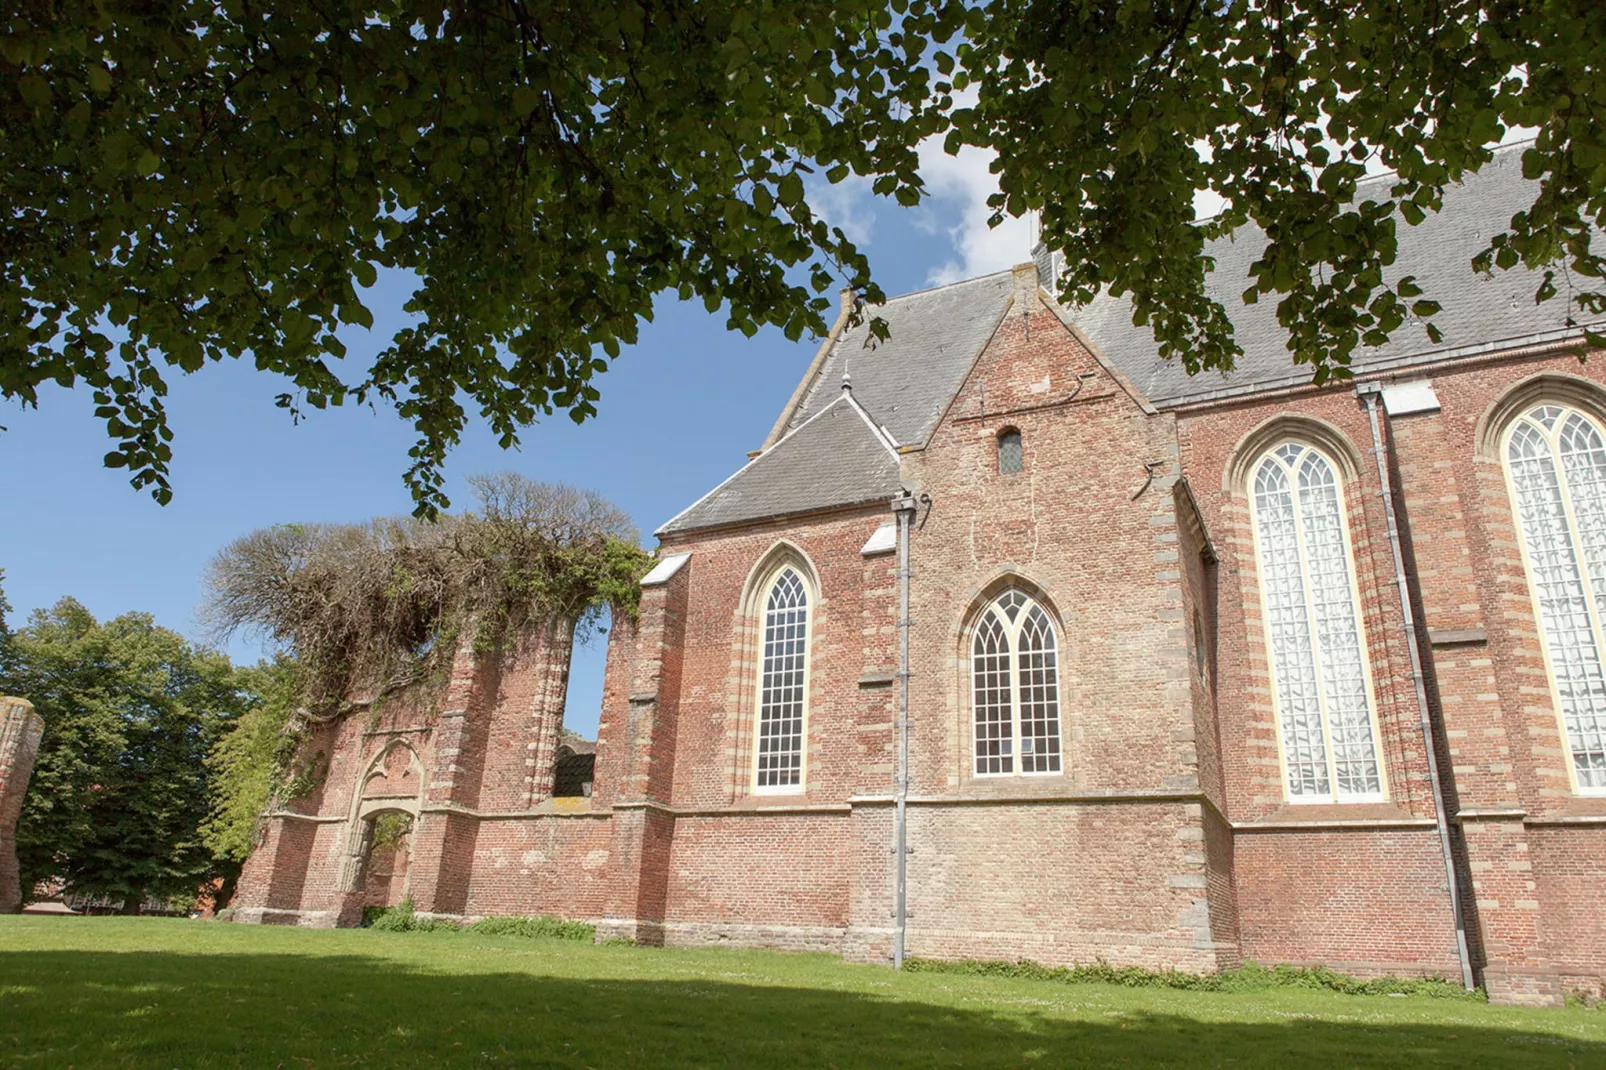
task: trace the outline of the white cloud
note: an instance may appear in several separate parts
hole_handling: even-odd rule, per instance
[[[1005,217],[997,227],[987,225],[993,210],[987,204],[988,197],[998,191],[997,179],[989,170],[996,153],[967,146],[956,156],[947,154],[939,139],[929,139],[920,146],[920,169],[931,197],[922,210],[933,229],[947,233],[955,254],[930,272],[930,283],[942,284],[993,272],[1029,260],[1031,247],[1031,225],[1029,219]],[[932,211],[957,221],[943,227],[932,221]]]
[[[833,186],[822,179],[818,185],[811,185],[807,192],[807,199],[811,209],[831,226],[841,228],[848,239],[862,248],[871,241],[875,216],[873,204],[872,180],[866,177],[851,175]]]
[[[987,199],[999,189],[990,167],[997,154],[969,146],[953,157],[944,150],[941,138],[931,138],[919,146],[920,169],[929,197],[913,212],[913,225],[928,233],[947,236],[952,253],[929,272],[929,283],[939,285],[1002,270],[1029,259],[1032,245],[1032,224],[1029,219],[1007,217],[996,227],[990,227]],[[850,240],[863,247],[871,242],[879,199],[872,194],[870,180],[853,175],[837,185],[811,185],[808,195],[812,208],[832,225],[841,227]],[[1203,189],[1194,194],[1195,217],[1201,219],[1217,214],[1225,204],[1215,192]],[[1533,136],[1534,130],[1511,130],[1504,142]],[[1381,170],[1381,166],[1370,160],[1367,171]],[[970,99],[960,99],[959,106],[974,102]]]

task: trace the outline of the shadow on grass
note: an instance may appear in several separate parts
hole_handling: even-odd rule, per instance
[[[450,975],[420,972],[381,957],[32,951],[0,953],[0,1067],[250,1067],[480,1065],[581,1068],[777,1067],[878,1068],[1149,1066],[1356,1066],[1553,1067],[1606,1065],[1606,1045],[1466,1024],[1410,1024],[1373,1020],[1361,1002],[1347,1020],[1217,1023],[1146,1011],[1114,1015],[1097,1009],[1089,1022],[1031,1012],[1004,1014],[821,989],[715,982],[553,978],[521,973]]]

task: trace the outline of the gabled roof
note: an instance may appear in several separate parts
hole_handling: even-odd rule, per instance
[[[1443,209],[1415,227],[1400,225],[1398,260],[1384,275],[1389,285],[1409,274],[1442,309],[1432,320],[1443,333],[1442,343],[1433,344],[1420,323],[1408,320],[1383,347],[1357,347],[1350,366],[1358,374],[1529,344],[1567,333],[1568,306],[1563,295],[1535,306],[1539,275],[1519,267],[1484,277],[1472,272],[1471,259],[1486,247],[1491,236],[1508,228],[1512,215],[1532,205],[1538,184],[1521,177],[1521,154],[1527,143],[1504,147],[1477,173],[1445,191]],[[1240,294],[1250,285],[1248,269],[1268,244],[1264,233],[1250,226],[1208,244],[1205,253],[1216,260],[1206,291],[1226,308],[1243,352],[1232,374],[1204,373],[1190,377],[1180,363],[1160,360],[1150,327],[1133,325],[1130,298],[1100,297],[1070,315],[1089,337],[1159,408],[1311,382],[1312,367],[1294,364],[1286,347],[1287,333],[1276,321],[1277,295],[1266,295],[1257,305],[1243,305]],[[1358,193],[1362,199],[1387,198],[1392,173],[1363,179]]]
[[[888,499],[900,490],[898,456],[887,436],[854,398],[854,393],[838,387],[836,397],[704,497],[658,529],[659,535]]]
[[[845,372],[850,375],[856,399],[887,429],[897,446],[924,444],[995,330],[1008,305],[1013,287],[1010,270],[890,299],[885,305],[867,311],[864,323],[844,331],[822,363],[816,380],[786,424],[793,430],[834,402]],[[870,320],[877,315],[888,323],[889,339],[871,344]]]
[[[872,347],[867,323],[834,329],[776,427],[785,433],[731,478],[658,530],[659,535],[885,499],[900,490],[896,446],[924,446],[1009,307],[1015,284],[1013,272],[1006,271],[891,299],[872,313],[887,321],[891,338]],[[1409,273],[1443,309],[1433,320],[1445,334],[1441,344],[1432,345],[1420,323],[1406,323],[1385,346],[1357,350],[1351,366],[1358,375],[1575,336],[1563,296],[1535,306],[1538,275],[1520,268],[1483,278],[1472,273],[1471,260],[1536,194],[1535,184],[1521,177],[1521,145],[1508,146],[1462,185],[1446,189],[1444,209],[1415,227],[1401,227],[1398,260],[1385,276],[1390,283]],[[1276,316],[1276,297],[1245,307],[1240,296],[1249,283],[1247,269],[1265,247],[1265,235],[1250,227],[1206,246],[1216,265],[1206,287],[1227,309],[1244,352],[1234,373],[1188,375],[1180,364],[1160,360],[1150,328],[1132,326],[1130,300],[1101,296],[1082,310],[1059,310],[1071,329],[1083,334],[1101,360],[1120,371],[1140,395],[1139,404],[1164,408],[1311,382],[1312,369],[1293,363]],[[1390,174],[1363,180],[1359,196],[1386,197]],[[845,374],[851,376],[852,394],[840,390]]]

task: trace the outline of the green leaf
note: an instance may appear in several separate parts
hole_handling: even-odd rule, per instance
[[[777,198],[780,204],[788,208],[794,208],[802,202],[804,195],[804,187],[800,176],[794,171],[781,176],[777,188]]]

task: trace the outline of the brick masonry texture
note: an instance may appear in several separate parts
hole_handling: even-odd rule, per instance
[[[1126,964],[1207,972],[1251,961],[1320,964],[1349,972],[1460,975],[1454,918],[1367,410],[1348,386],[1309,387],[1156,410],[1081,340],[1024,269],[1016,272],[1014,298],[929,439],[900,450],[901,483],[921,502],[911,539],[911,751],[908,951],[914,955]],[[592,797],[550,797],[572,628],[556,622],[501,659],[460,650],[449,681],[322,729],[306,748],[328,766],[319,788],[268,818],[241,885],[237,917],[314,926],[355,923],[363,904],[410,895],[419,911],[448,916],[549,913],[596,922],[600,933],[654,944],[775,946],[885,962],[892,941],[898,555],[859,550],[893,514],[880,501],[666,535],[662,550],[691,558],[611,630]],[[1517,402],[1553,396],[1606,415],[1603,366],[1562,352],[1511,351],[1408,372],[1431,381],[1442,407],[1383,421],[1432,723],[1474,963],[1495,999],[1554,1003],[1566,987],[1601,993],[1606,972],[1606,799],[1573,792],[1504,475],[1493,443]],[[1379,728],[1383,802],[1294,806],[1285,795],[1245,473],[1265,450],[1288,439],[1318,446],[1337,463]],[[974,621],[992,597],[1012,585],[1032,595],[1055,622],[1063,768],[1050,775],[982,777],[973,772],[969,648]],[[764,594],[783,566],[803,577],[810,608],[803,786],[791,794],[755,791],[754,756]],[[416,817],[404,864],[385,860],[387,881],[366,881],[366,823],[388,809]],[[1021,471],[999,472],[998,437],[1016,431],[1024,443]]]
[[[16,911],[21,905],[21,892],[15,848],[15,832],[44,728],[42,720],[27,700],[11,697],[0,697],[0,914]]]

